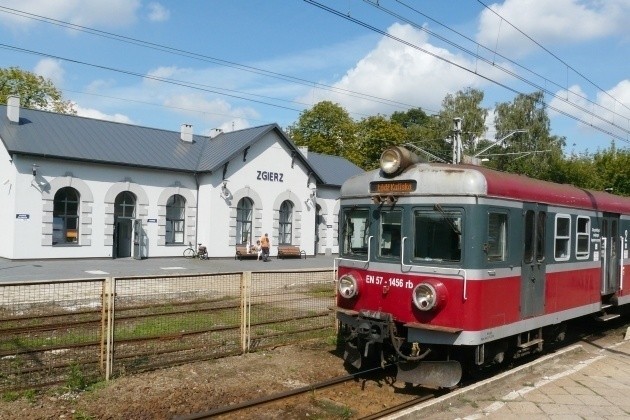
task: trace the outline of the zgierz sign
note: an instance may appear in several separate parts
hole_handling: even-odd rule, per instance
[[[16,219],[24,220],[28,220],[30,218],[30,214],[16,214]]]
[[[257,180],[261,180],[275,182],[283,182],[283,173],[270,172],[264,171],[257,171]]]

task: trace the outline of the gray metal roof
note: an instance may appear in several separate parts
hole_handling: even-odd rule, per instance
[[[323,181],[324,185],[336,186],[340,186],[348,179],[365,171],[343,157],[320,154],[309,151],[307,154],[307,159],[311,166],[316,168],[317,173]]]
[[[6,105],[0,105],[0,138],[8,152],[45,157],[189,172],[213,172],[271,131],[275,131],[278,136],[315,175],[319,184],[323,182],[319,172],[311,162],[304,157],[277,124],[273,124],[220,134],[213,138],[194,134],[192,143],[185,142],[180,139],[180,132],[143,127],[108,121],[22,108],[20,112],[20,124],[9,122],[6,114]]]

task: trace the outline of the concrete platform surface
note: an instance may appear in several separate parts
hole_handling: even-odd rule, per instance
[[[282,270],[317,269],[333,269],[335,256],[318,255],[305,258],[278,259],[273,257],[267,262],[252,260],[239,261],[232,258],[225,258],[205,260],[189,259],[183,257],[163,258],[152,258],[137,260],[131,258],[115,259],[14,260],[0,259],[0,282],[95,278],[124,276],[163,275],[178,273],[205,273]]]
[[[470,420],[485,419],[524,419],[528,420],[547,419],[561,420],[580,419],[630,419],[630,340],[625,339],[625,333],[630,326],[621,324],[612,334],[611,338],[577,344],[555,353],[538,359],[515,370],[453,392],[443,397],[421,404],[386,418],[389,419],[426,419],[435,420],[458,419]]]

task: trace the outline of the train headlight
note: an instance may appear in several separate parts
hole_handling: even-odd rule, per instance
[[[385,175],[392,176],[397,175],[411,165],[420,162],[419,157],[409,150],[403,147],[397,146],[391,146],[383,151],[380,158],[380,166],[382,171]]]
[[[401,154],[398,148],[393,147],[387,149],[381,154],[380,161],[380,166],[382,170],[385,174],[391,175],[397,173],[399,169],[401,164],[402,158]]]
[[[428,311],[432,309],[437,306],[438,300],[438,295],[437,291],[435,287],[428,283],[420,283],[414,288],[413,293],[413,302],[418,309],[422,311]]]
[[[348,299],[355,297],[359,293],[358,287],[358,283],[356,279],[351,275],[344,275],[339,279],[338,284],[338,291],[341,296]]]

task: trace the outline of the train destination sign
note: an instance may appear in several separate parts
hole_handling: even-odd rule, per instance
[[[416,180],[407,180],[403,181],[375,181],[370,183],[370,193],[388,194],[395,193],[409,193],[415,191],[417,184]]]

